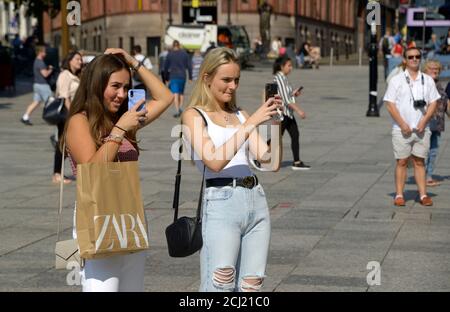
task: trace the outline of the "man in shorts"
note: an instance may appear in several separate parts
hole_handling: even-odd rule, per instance
[[[191,59],[186,51],[180,47],[180,42],[176,40],[173,43],[173,48],[168,54],[166,59],[164,63],[164,68],[167,73],[168,71],[169,79],[169,87],[170,91],[174,94],[174,101],[176,113],[172,116],[176,118],[181,116],[184,99],[184,90],[186,82],[186,70],[188,73],[190,83],[192,80],[192,66]]]
[[[33,65],[34,82],[33,85],[33,102],[27,107],[26,111],[22,117],[20,121],[26,125],[31,126],[30,116],[34,110],[38,107],[41,102],[45,103],[50,96],[52,96],[52,92],[50,86],[47,81],[46,78],[50,76],[53,70],[53,66],[47,66],[44,61],[44,59],[46,56],[46,50],[45,46],[38,46],[36,49],[36,53],[37,55]]]
[[[404,61],[406,64],[405,72],[401,72],[390,80],[384,99],[387,109],[393,120],[392,139],[394,154],[397,162],[395,174],[396,194],[394,201],[394,206],[405,206],[405,201],[403,193],[407,172],[407,164],[411,157],[414,167],[414,173],[419,194],[419,202],[425,206],[431,206],[433,203],[432,199],[427,195],[426,188],[425,159],[427,158],[430,144],[430,137],[431,133],[428,124],[436,109],[437,101],[440,97],[432,78],[419,70],[420,66],[421,54],[420,50],[415,47],[407,49],[404,53]]]

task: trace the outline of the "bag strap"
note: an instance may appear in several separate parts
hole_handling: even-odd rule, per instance
[[[61,174],[60,185],[59,204],[58,217],[57,236],[57,241],[61,240],[60,239],[61,222],[62,216],[63,197],[64,179],[64,171],[65,147],[65,142],[64,142],[62,154],[62,158],[61,171],[60,176]]]
[[[180,140],[179,155],[175,184],[175,189],[173,202],[174,216],[174,223],[178,219],[179,199],[180,188],[181,178],[181,169],[182,159],[183,145],[182,136],[183,138],[182,130],[182,126],[179,135]],[[197,220],[201,220],[201,214],[202,202],[204,186],[204,181],[206,166],[204,165],[202,178],[202,182],[200,192],[197,210],[196,215]],[[194,107],[194,108],[200,115],[205,123],[206,127],[208,126],[207,121],[203,115],[198,109]]]

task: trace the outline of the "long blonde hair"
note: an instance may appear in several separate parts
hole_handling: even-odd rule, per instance
[[[199,70],[199,74],[191,95],[188,106],[191,107],[199,107],[206,111],[216,111],[214,98],[209,89],[208,82],[213,78],[216,73],[218,68],[222,65],[233,63],[238,64],[238,58],[235,52],[231,49],[225,47],[221,47],[210,50],[207,54]],[[237,110],[235,95],[234,93],[232,99],[226,106],[229,110],[233,111]]]

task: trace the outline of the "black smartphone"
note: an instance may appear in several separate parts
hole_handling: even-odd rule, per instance
[[[299,93],[304,87],[302,86],[301,86],[298,88]]]
[[[278,94],[278,88],[277,83],[273,82],[274,83],[266,83],[265,88],[265,96],[266,102],[269,98],[273,97]]]
[[[265,88],[265,98],[266,102],[269,98],[276,96],[274,95],[278,95],[278,86],[276,82],[271,82],[273,83],[266,83]],[[273,115],[273,120],[280,121],[284,120],[283,119],[283,116],[281,110],[277,108],[277,110],[278,114]]]

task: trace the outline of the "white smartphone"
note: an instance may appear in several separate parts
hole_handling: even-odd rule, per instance
[[[146,96],[145,90],[143,89],[130,89],[128,92],[128,110],[129,110],[138,102],[143,99],[145,100]],[[136,110],[139,111],[140,111],[145,108],[145,102]]]

